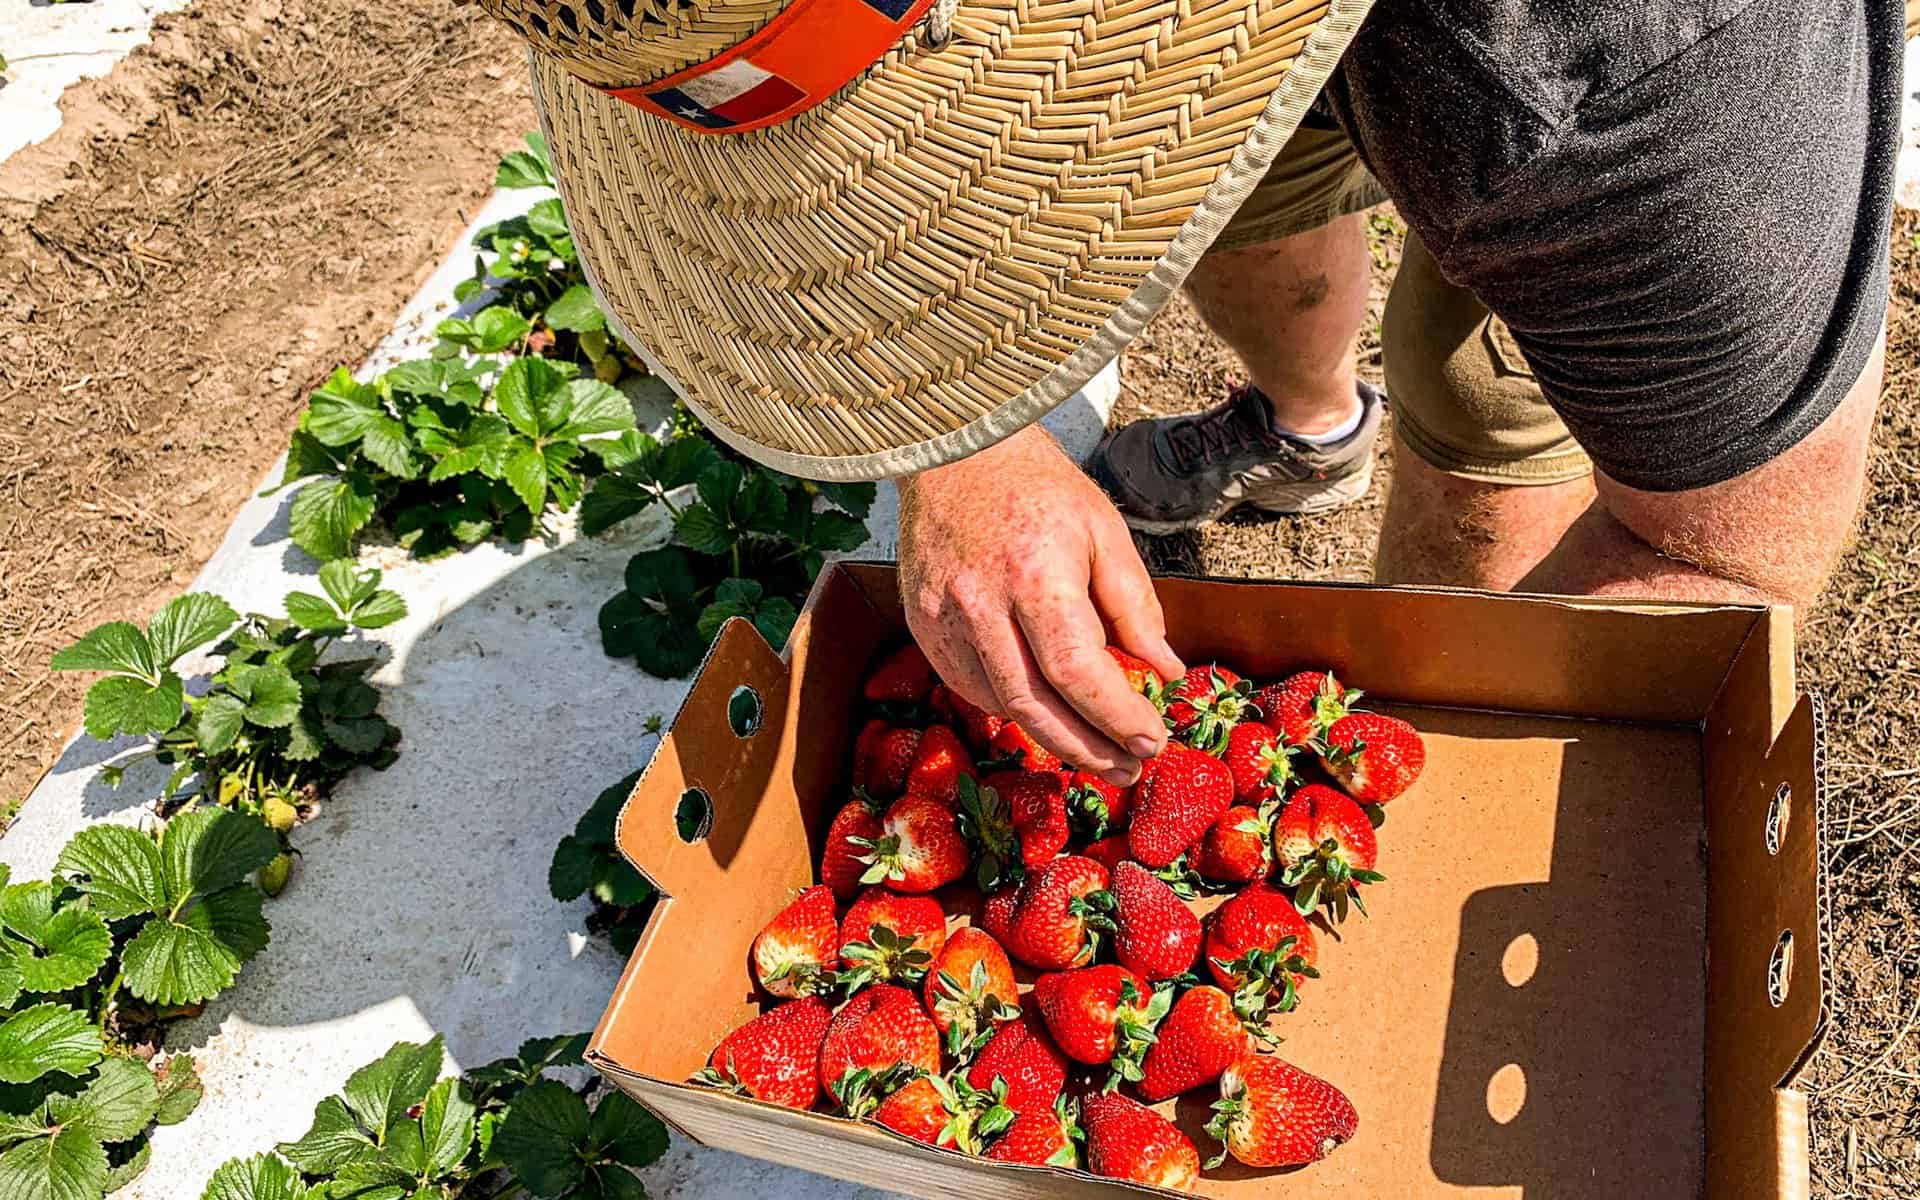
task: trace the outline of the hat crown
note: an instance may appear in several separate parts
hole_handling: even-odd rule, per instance
[[[640,86],[715,57],[755,33],[787,7],[787,0],[480,0],[483,8],[513,28],[538,51],[559,60],[571,74],[590,83],[611,87]]]

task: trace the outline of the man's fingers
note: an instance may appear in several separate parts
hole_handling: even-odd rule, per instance
[[[1039,743],[1071,765],[1102,774],[1123,786],[1137,777],[1140,761],[1094,727],[1055,691],[1030,652],[1011,614],[1004,620],[976,625],[972,632],[983,669],[991,681],[1002,712],[1018,724]]]
[[[1111,628],[1117,645],[1148,662],[1168,683],[1176,680],[1186,671],[1183,662],[1167,641],[1164,614],[1148,574],[1124,526],[1117,518],[1111,522],[1095,521],[1091,582],[1092,600]]]
[[[1099,614],[1084,590],[1062,586],[1016,595],[1015,615],[1040,669],[1055,691],[1083,718],[1137,760],[1154,756],[1163,747],[1165,726],[1151,703],[1133,690],[1103,646],[1103,627]]]

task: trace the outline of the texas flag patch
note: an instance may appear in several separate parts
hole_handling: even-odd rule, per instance
[[[640,87],[602,87],[609,95],[700,133],[741,133],[786,121],[833,95],[879,60],[924,17],[933,0],[790,0],[785,9],[764,27],[714,58]]]
[[[736,59],[705,74],[684,80],[676,87],[666,87],[649,93],[647,98],[665,112],[708,129],[726,129],[771,117],[804,98],[807,93],[791,82],[743,58]]]

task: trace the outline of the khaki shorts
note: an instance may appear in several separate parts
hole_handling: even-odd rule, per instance
[[[1504,323],[1485,308],[1471,291],[1448,282],[1418,237],[1410,232],[1385,310],[1381,335],[1386,386],[1397,433],[1408,449],[1438,469],[1465,478],[1504,484],[1552,484],[1590,475],[1593,464],[1544,397],[1531,370]],[[1384,202],[1388,198],[1341,131],[1301,127],[1211,249],[1215,252],[1231,251],[1301,233]]]

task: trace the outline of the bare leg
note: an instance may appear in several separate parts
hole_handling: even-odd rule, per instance
[[[1369,263],[1363,215],[1353,214],[1306,232],[1272,242],[1206,255],[1188,278],[1186,289],[1205,322],[1245,363],[1251,380],[1269,399],[1277,428],[1311,436],[1337,427],[1355,412],[1353,343],[1367,312]]]
[[[1431,466],[1396,438],[1394,446],[1394,476],[1376,554],[1375,571],[1377,582],[1436,584],[1506,591],[1511,590],[1557,547],[1571,526],[1591,506],[1596,492],[1591,476],[1554,484],[1515,487],[1462,479]]]

